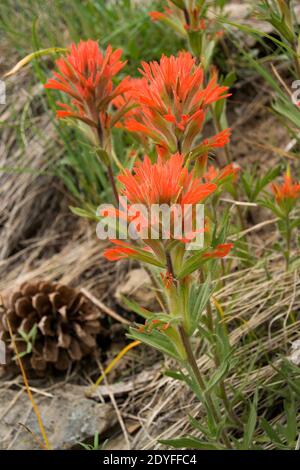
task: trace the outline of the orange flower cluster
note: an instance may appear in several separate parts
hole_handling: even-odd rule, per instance
[[[150,160],[147,156],[143,160],[136,163],[133,174],[128,170],[118,177],[123,186],[122,194],[127,197],[130,202],[144,204],[148,206],[152,204],[179,204],[182,206],[185,204],[195,204],[202,201],[216,190],[217,186],[212,183],[202,183],[199,179],[195,178],[193,170],[189,173],[187,169],[184,165],[184,159],[182,155],[178,153],[165,162],[159,157],[157,163],[152,164]]]
[[[133,115],[127,115],[125,121],[126,130],[147,136],[157,144],[160,155],[168,157],[177,152],[184,154],[193,150],[196,157],[197,151],[194,147],[195,140],[201,134],[207,110],[210,105],[229,96],[227,87],[218,85],[216,73],[205,87],[204,85],[204,72],[202,67],[197,65],[195,60],[189,52],[180,52],[178,56],[162,57],[159,62],[154,61],[149,63],[143,62],[140,71],[143,77],[142,81],[138,81],[138,86],[131,88],[130,97],[137,105]],[[227,129],[203,142],[206,151],[223,146],[229,141],[230,130]]]
[[[60,108],[57,112],[58,118],[64,118],[69,117],[81,120],[93,128],[97,128],[102,130],[116,124],[118,120],[118,116],[111,118],[108,112],[109,105],[119,96],[127,92],[130,87],[130,80],[128,76],[120,82],[118,86],[114,86],[113,79],[127,63],[120,61],[122,53],[120,49],[113,51],[111,46],[108,46],[104,54],[100,50],[97,42],[92,40],[81,41],[78,45],[72,44],[66,57],[58,59],[55,63],[60,73],[54,72],[54,78],[49,79],[44,88],[60,90],[72,98],[71,106],[67,104],[58,102]]]
[[[196,6],[194,1],[191,6],[187,6],[184,1],[172,0],[167,0],[167,6],[163,6],[164,12],[157,11],[153,11],[149,12],[150,18],[154,21],[163,21],[171,25],[176,26],[176,29],[183,28],[188,31],[201,31],[206,30],[208,21],[203,16],[204,11],[203,7]]]
[[[195,4],[197,2],[186,2],[179,0],[167,0],[167,5],[163,7],[163,11],[152,11],[148,13],[153,22],[160,21],[168,25],[180,34],[192,34],[204,32],[208,33],[212,40],[220,38],[224,33],[216,29],[216,24],[212,19],[208,20],[206,15],[207,9],[206,5],[199,6]]]
[[[126,197],[130,204],[142,204],[150,208],[154,204],[165,204],[170,207],[173,204],[177,204],[183,208],[186,205],[194,206],[198,203],[202,202],[217,190],[217,184],[209,182],[204,183],[194,175],[194,171],[189,172],[184,165],[184,160],[183,156],[177,153],[165,161],[159,157],[157,163],[152,164],[150,160],[147,156],[141,161],[137,162],[132,172],[125,170],[118,178],[122,186],[121,194]],[[113,261],[131,256],[138,258],[142,251],[133,245],[122,241],[111,240],[117,247],[106,249],[104,255],[107,259]],[[209,251],[203,256],[209,258],[220,258],[226,256],[232,247],[231,243],[217,246],[213,251]],[[143,241],[147,246],[144,250],[148,253],[155,254],[160,253],[159,243],[155,240],[148,240],[147,236]],[[179,238],[178,241],[185,244],[195,238],[196,232],[191,232],[187,239]],[[144,220],[140,216],[136,221],[137,224],[143,223],[148,228],[151,224],[151,220]],[[115,214],[119,217],[125,217],[116,209]],[[194,213],[192,210],[186,217],[194,217]],[[186,224],[186,220],[182,220],[182,225]],[[134,221],[134,217],[129,221]],[[130,214],[130,205],[128,211]],[[194,221],[192,219],[191,227]]]
[[[286,173],[284,177],[284,181],[282,185],[274,183],[272,186],[273,191],[277,202],[279,203],[287,199],[296,199],[300,197],[300,184],[298,183],[293,183],[291,176],[287,173]]]
[[[274,183],[272,185],[272,189],[277,203],[285,212],[289,213],[293,208],[298,198],[300,198],[300,183],[294,183],[291,176],[289,168],[284,177],[284,181],[282,184]]]
[[[121,60],[122,50],[113,51],[110,45],[103,54],[96,41],[88,40],[71,46],[68,55],[56,61],[59,72],[46,83],[45,87],[60,90],[71,98],[71,105],[58,103],[61,109],[56,112],[59,118],[69,117],[82,120],[92,129],[97,138],[97,144],[104,148],[106,134],[109,139],[111,126],[121,125],[130,131],[137,133],[144,141],[150,139],[156,144],[158,157],[153,163],[147,155],[142,161],[137,161],[132,171],[126,170],[118,177],[121,188],[120,194],[127,198],[127,206],[112,210],[110,215],[136,224],[136,230],[143,228],[152,229],[153,220],[130,214],[131,208],[136,204],[141,204],[149,208],[153,205],[166,205],[171,208],[175,206],[189,221],[190,233],[176,236],[173,230],[167,231],[172,243],[185,244],[191,242],[198,232],[206,231],[197,227],[195,221],[195,205],[204,201],[224,182],[236,177],[237,170],[233,165],[229,165],[219,172],[211,167],[201,180],[194,170],[189,171],[187,165],[187,155],[194,157],[201,155],[207,157],[210,150],[225,145],[229,139],[231,130],[227,129],[199,143],[208,107],[220,100],[229,96],[227,87],[218,85],[216,73],[204,86],[204,72],[189,52],[181,52],[175,57],[162,56],[159,62],[142,63],[141,78],[135,79],[127,77],[115,86],[112,80],[125,65]],[[106,250],[103,256],[112,261],[130,257],[165,268],[168,260],[165,248],[165,240],[159,227],[157,238],[141,237],[138,244],[119,240],[111,240],[115,247]],[[229,253],[232,244],[220,244],[212,250],[204,249],[201,254],[203,260],[224,257]],[[171,225],[175,226],[177,214],[171,213]],[[183,208],[188,205],[192,207],[191,211],[186,215]],[[184,226],[186,221],[182,219],[178,224]],[[115,186],[116,200],[120,200]],[[173,284],[171,276],[166,283]],[[161,224],[160,215],[155,222]]]
[[[212,165],[209,166],[207,172],[205,173],[203,177],[206,182],[212,182],[218,185],[219,186],[229,181],[236,181],[240,168],[239,165],[238,165],[234,163],[230,163],[222,169],[220,170],[217,169]]]

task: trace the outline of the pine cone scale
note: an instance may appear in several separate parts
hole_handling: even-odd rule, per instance
[[[39,375],[43,375],[52,368],[60,371],[67,370],[73,362],[79,361],[84,357],[95,353],[97,346],[97,336],[102,334],[104,338],[108,335],[103,325],[101,315],[96,307],[81,293],[74,289],[64,285],[42,281],[35,283],[25,283],[4,302],[4,311],[0,316],[0,337],[9,343],[9,348],[13,350],[7,324],[9,322],[16,340],[18,350],[22,355],[22,361],[27,369],[32,369]],[[19,333],[25,333],[25,337]]]

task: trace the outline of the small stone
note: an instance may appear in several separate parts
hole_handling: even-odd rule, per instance
[[[34,394],[34,399],[41,414],[44,427],[52,449],[69,449],[81,442],[94,436],[96,432],[101,434],[109,430],[117,421],[113,407],[108,404],[98,403],[85,397],[86,387],[69,384],[59,387],[49,394]],[[38,441],[43,442],[34,411],[25,391],[13,406],[9,408],[17,392],[10,390],[0,390],[0,415],[4,415],[0,422],[0,449],[19,450],[37,450],[41,448]]]

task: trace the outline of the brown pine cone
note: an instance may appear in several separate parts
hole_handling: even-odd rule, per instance
[[[106,331],[101,322],[101,314],[83,294],[74,289],[64,285],[45,282],[25,283],[8,298],[3,300],[4,306],[0,320],[0,338],[8,344],[8,348],[14,355],[7,323],[7,319],[15,336],[18,351],[22,357],[23,364],[27,370],[34,370],[41,376],[53,367],[60,371],[66,370],[71,363],[80,361],[83,357],[92,354],[97,348],[96,338],[99,334],[106,337]],[[26,353],[28,344],[19,332],[28,334],[32,331],[30,342],[32,346],[31,351]]]

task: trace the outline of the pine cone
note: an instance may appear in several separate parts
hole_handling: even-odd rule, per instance
[[[6,300],[4,298],[4,308],[0,320],[0,338],[8,343],[8,349],[13,351],[7,323],[7,319],[15,336],[18,350],[22,357],[23,364],[27,370],[34,370],[41,376],[53,367],[60,371],[66,370],[71,363],[79,361],[85,356],[92,354],[97,349],[96,337],[100,334],[105,335],[105,329],[101,323],[101,314],[82,293],[64,285],[45,282],[34,283],[25,283]],[[28,343],[20,336],[20,331],[28,334],[36,329],[32,339],[32,350],[26,354]]]

